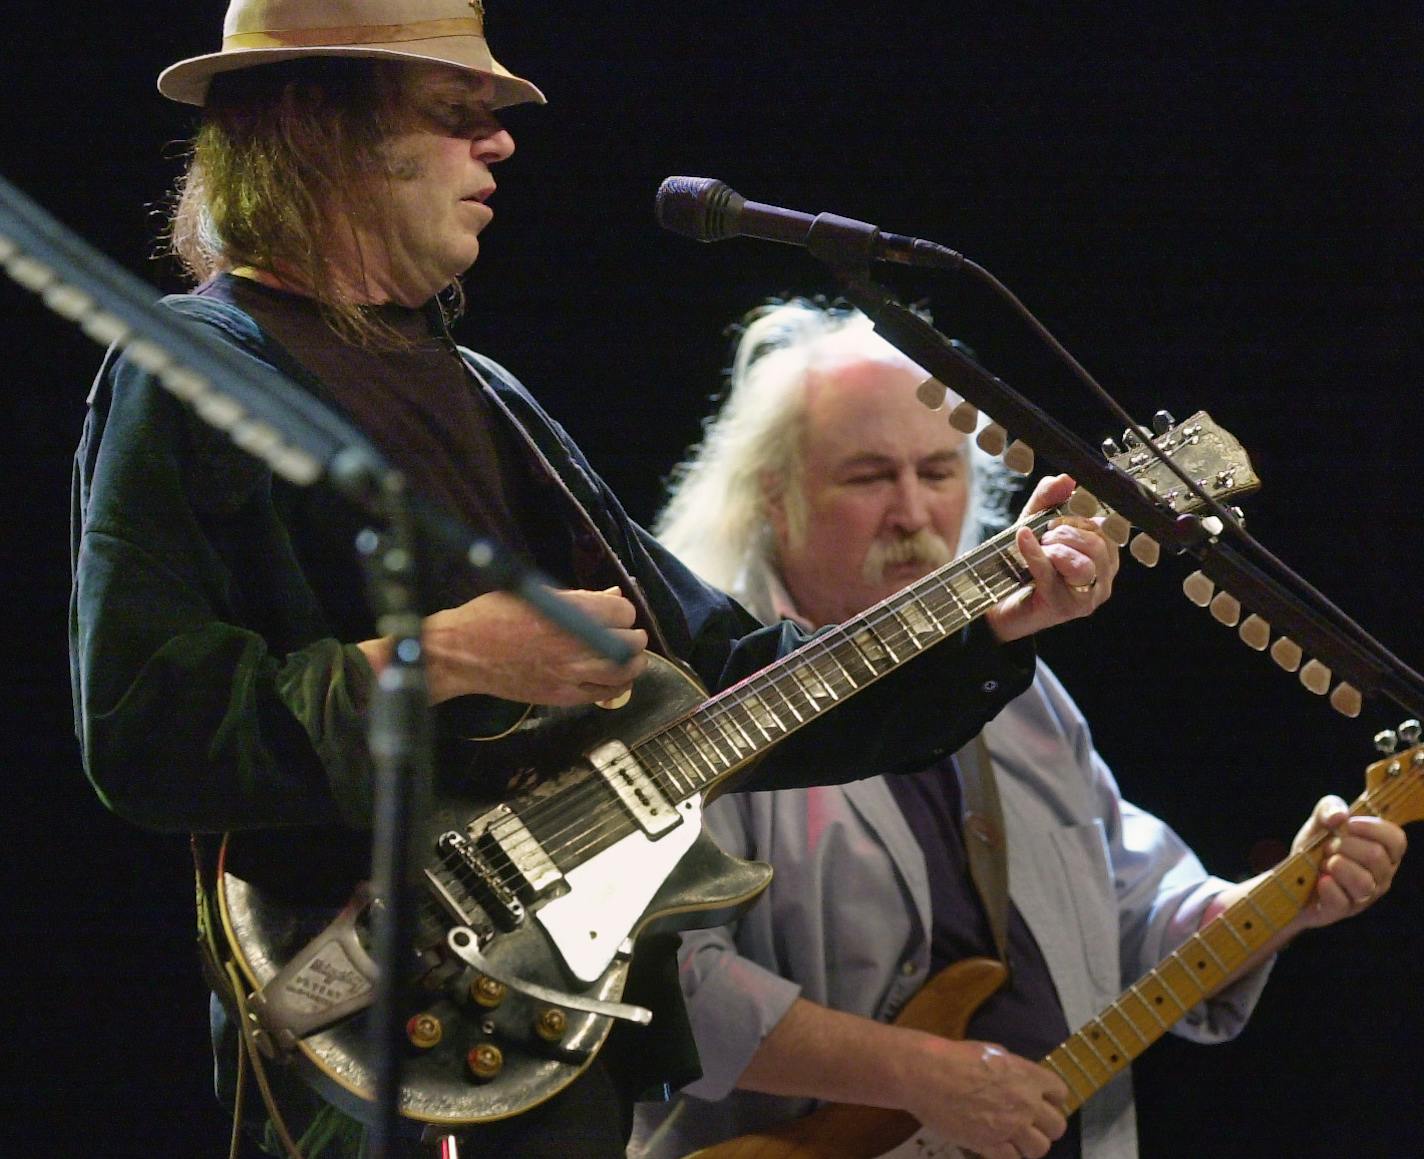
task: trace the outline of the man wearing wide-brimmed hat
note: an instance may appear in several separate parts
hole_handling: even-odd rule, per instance
[[[621,635],[636,657],[621,667],[599,659],[507,595],[476,590],[463,570],[433,566],[423,590],[425,664],[437,719],[455,706],[491,727],[522,706],[616,704],[647,664],[646,649],[686,663],[710,689],[725,687],[805,640],[793,627],[763,628],[725,596],[703,585],[632,523],[574,446],[517,381],[493,361],[456,346],[446,329],[492,213],[493,170],[515,150],[495,111],[543,95],[491,57],[478,0],[233,0],[219,51],[179,62],[161,75],[161,92],[204,110],[172,219],[172,246],[201,284],[168,302],[186,324],[203,327],[254,361],[277,369],[360,425],[419,492],[442,503],[476,532],[502,541],[555,578],[581,610]],[[373,780],[364,740],[366,704],[391,651],[372,619],[351,547],[359,523],[323,489],[294,487],[195,417],[134,360],[118,354],[101,371],[78,456],[72,646],[77,723],[89,776],[112,809],[147,826],[206,834],[235,830],[265,834],[247,848],[258,873],[285,868],[289,888],[311,889],[321,873],[304,858],[320,850],[322,865],[365,864]],[[759,786],[858,776],[893,766],[917,767],[964,740],[1027,682],[1033,663],[1024,636],[1092,607],[1063,580],[1113,567],[1102,540],[1043,551],[1030,536],[1023,549],[1038,581],[1034,593],[914,662],[914,680],[892,675],[866,688],[851,707],[798,730],[757,769]],[[621,1155],[633,1096],[655,1083],[687,1081],[697,1068],[677,989],[672,938],[639,942],[626,997],[654,1010],[649,1030],[620,1025],[589,1068],[534,1110],[468,1129],[477,1146],[511,1155]],[[289,1131],[324,1156],[357,1154],[357,1129],[278,1068],[270,1068]],[[460,774],[494,802],[513,773],[471,755]],[[220,1084],[230,1099],[238,1054],[230,1020],[219,1014]]]

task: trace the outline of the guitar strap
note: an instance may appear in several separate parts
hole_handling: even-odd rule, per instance
[[[982,732],[954,754],[954,762],[958,770],[962,795],[964,843],[971,877],[985,909],[1000,962],[1009,970],[1007,931],[1008,875],[1006,840],[1001,805],[991,759]]]

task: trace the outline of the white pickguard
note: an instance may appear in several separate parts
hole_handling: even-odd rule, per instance
[[[696,796],[677,805],[682,822],[654,841],[639,830],[564,874],[569,892],[544,904],[535,914],[575,977],[589,984],[598,980],[609,967],[620,944],[626,939],[664,882],[697,838],[701,828],[701,796]]]

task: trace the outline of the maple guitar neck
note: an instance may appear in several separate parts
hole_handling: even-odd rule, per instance
[[[1041,1064],[1055,1071],[1070,1089],[1065,1111],[1070,1114],[1111,1081],[1194,1006],[1213,993],[1301,911],[1312,896],[1330,834],[1323,834],[1260,878],[1244,897],[1229,907],[1126,990],[1119,998],[1045,1057]],[[1407,768],[1403,757],[1379,762],[1384,776],[1350,805],[1350,816],[1382,816],[1401,823],[1415,817],[1421,789],[1418,771],[1423,758],[1417,748],[1412,755],[1412,776],[1401,776]]]

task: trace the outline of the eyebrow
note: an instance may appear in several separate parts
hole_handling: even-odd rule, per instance
[[[862,452],[841,461],[837,466],[841,469],[850,469],[875,466],[894,465],[897,461],[894,457],[878,452]],[[940,450],[914,461],[916,466],[962,460],[964,456],[963,449],[956,450]]]

